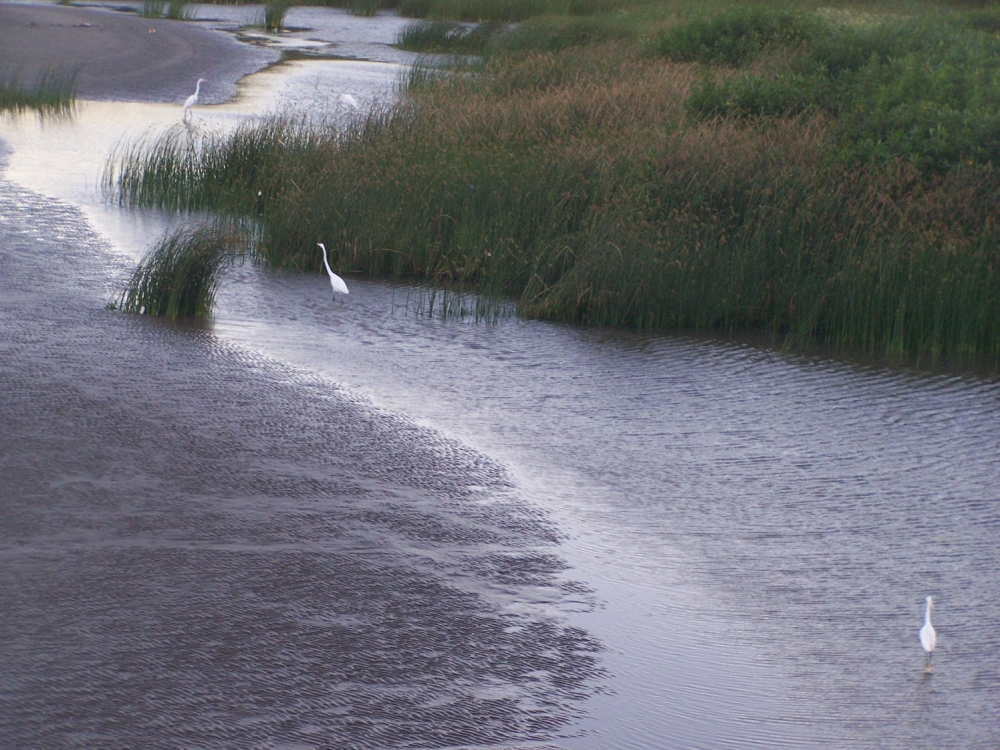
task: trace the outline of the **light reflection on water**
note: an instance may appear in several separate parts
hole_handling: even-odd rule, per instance
[[[741,346],[518,322],[495,326],[427,319],[398,309],[406,290],[354,280],[347,305],[331,304],[323,279],[246,270],[237,273],[221,298],[216,332],[273,357],[319,373],[466,442],[511,467],[525,492],[556,515],[570,535],[563,552],[604,603],[597,611],[579,615],[579,622],[608,643],[613,694],[594,698],[588,737],[566,741],[569,747],[713,747],[727,744],[802,745],[812,736],[854,747],[973,747],[998,739],[1000,587],[996,579],[1000,440],[998,386],[956,378],[864,371],[833,362],[811,362]],[[934,676],[926,678],[917,634],[925,595],[935,595],[939,645]]]
[[[118,144],[154,136],[180,124],[181,106],[171,104],[80,101],[72,117],[38,117],[34,115],[0,115],[0,139],[9,146],[4,173],[7,178],[34,191],[78,206],[116,251],[137,259],[166,230],[177,226],[188,218],[167,212],[148,210],[123,211],[108,202],[101,191],[101,177],[108,157]],[[269,68],[241,81],[237,100],[228,104],[196,106],[190,122],[193,132],[225,132],[254,116],[295,112],[311,117],[336,121],[358,116],[374,104],[390,101],[403,67],[396,64],[361,61],[319,60],[286,62]],[[361,103],[356,113],[339,104],[338,95],[349,92]]]
[[[345,305],[331,305],[326,278],[273,273],[234,268],[221,294],[215,334],[347,386],[385,408],[408,415],[505,463],[531,501],[550,511],[568,535],[561,552],[573,566],[566,576],[593,585],[599,606],[552,614],[569,617],[605,641],[611,679],[587,707],[591,716],[558,744],[568,748],[806,746],[823,742],[845,747],[984,747],[1000,741],[1000,583],[998,579],[1000,412],[997,386],[953,378],[858,370],[844,364],[806,361],[741,346],[513,321],[494,326],[427,319],[399,307],[406,289],[349,279],[352,292]],[[73,120],[2,119],[0,137],[13,148],[5,175],[26,187],[79,206],[116,252],[135,258],[180,217],[153,212],[123,212],[104,204],[97,182],[105,159],[117,140],[176,124],[180,106],[84,102]],[[197,127],[230,128],[248,115],[303,102],[322,110],[340,92],[370,101],[389,92],[401,68],[387,63],[310,61],[286,64],[247,79],[236,103],[197,110]],[[935,595],[939,646],[933,678],[925,677],[917,635],[927,594]]]

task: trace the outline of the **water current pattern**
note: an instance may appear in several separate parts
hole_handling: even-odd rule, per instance
[[[392,747],[478,745],[549,736],[573,715],[572,703],[596,674],[599,645],[582,631],[531,610],[567,596],[556,577],[562,563],[550,552],[558,532],[540,513],[515,502],[504,469],[450,440],[389,415],[373,413],[341,390],[229,346],[196,329],[178,329],[110,313],[98,304],[115,274],[75,211],[4,184],[0,199],[0,314],[4,330],[0,370],[2,463],[0,627],[0,734],[3,747],[252,746]]]
[[[0,190],[0,747],[445,748],[596,750],[758,748],[993,749],[1000,744],[1000,386],[991,380],[865,366],[717,340],[582,329],[509,318],[494,325],[429,316],[420,289],[349,276],[350,298],[332,306],[326,277],[237,266],[225,270],[215,318],[204,326],[178,325],[108,310],[142,250],[181,216],[119,211],[95,191],[105,157],[123,130],[175,125],[180,109],[164,95],[162,104],[82,102],[74,119],[43,123],[0,120],[0,134],[10,145]],[[239,106],[198,108],[196,127],[234,127],[250,110],[349,93],[367,104],[390,91],[408,57],[389,47],[400,18],[356,19],[337,9],[296,7],[287,16],[295,31],[269,44],[307,43],[350,60],[299,60],[244,79]],[[918,636],[925,596],[934,595],[938,647],[928,676]],[[196,13],[237,26],[242,7],[199,6]]]

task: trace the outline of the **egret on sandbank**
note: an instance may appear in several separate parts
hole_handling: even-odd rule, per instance
[[[936,633],[931,623],[931,613],[933,606],[933,599],[929,595],[926,600],[926,608],[925,623],[920,631],[920,638],[922,646],[926,653],[926,672],[930,673],[932,668],[931,663],[932,653],[936,645]]]
[[[183,106],[182,121],[186,122],[191,113],[189,112],[193,106],[197,105],[199,101],[200,89],[201,84],[207,82],[207,80],[199,78],[196,85],[196,92],[187,98]]]
[[[336,301],[336,294],[348,295],[349,291],[347,286],[343,279],[338,275],[334,273],[329,265],[327,258],[327,252],[324,243],[317,243],[323,253],[323,262],[330,279],[331,285],[334,295]]]

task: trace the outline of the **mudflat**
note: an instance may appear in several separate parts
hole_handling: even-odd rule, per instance
[[[227,34],[189,22],[143,18],[111,10],[43,5],[25,5],[2,3],[0,7],[0,71],[17,71],[22,82],[31,85],[44,70],[69,70],[78,68],[78,95],[84,99],[158,102],[181,101],[193,91],[198,77],[209,79],[211,84],[203,89],[203,101],[218,103],[233,97],[238,79],[277,60],[278,55],[274,51],[241,44]]]

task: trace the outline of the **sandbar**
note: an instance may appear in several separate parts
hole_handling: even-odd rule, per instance
[[[79,98],[94,100],[167,102],[182,101],[193,91],[198,77],[211,81],[201,92],[205,103],[220,103],[234,97],[239,79],[276,61],[279,55],[273,50],[240,43],[229,34],[192,22],[145,18],[108,9],[50,5],[1,3],[0,8],[0,70],[9,75],[16,72],[21,83],[30,86],[45,69],[66,71],[78,68],[77,89]]]

